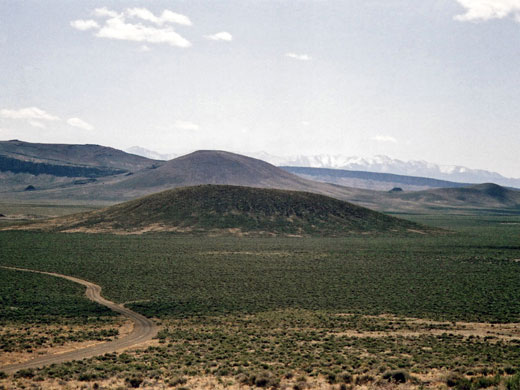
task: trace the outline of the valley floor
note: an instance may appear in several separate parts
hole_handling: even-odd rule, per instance
[[[408,216],[412,219],[454,231],[444,236],[393,235],[354,236],[342,238],[204,238],[170,234],[130,236],[12,232],[0,232],[1,265],[25,267],[74,275],[102,285],[105,296],[153,319],[161,328],[156,339],[140,348],[57,365],[0,376],[0,387],[8,389],[143,388],[236,389],[240,388],[325,389],[419,389],[430,388],[466,390],[489,388],[516,390],[520,387],[520,274],[519,217],[442,217]],[[66,281],[49,280],[50,276],[0,270],[0,356],[4,359],[26,359],[32,355],[112,338],[126,331],[123,322],[111,312],[84,299],[82,288]]]

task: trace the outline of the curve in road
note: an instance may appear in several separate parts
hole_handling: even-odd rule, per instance
[[[108,342],[64,353],[44,355],[25,362],[0,367],[0,371],[11,374],[22,369],[40,368],[47,365],[82,359],[114,352],[129,348],[150,340],[157,334],[158,330],[157,326],[149,319],[123,306],[110,301],[101,296],[101,287],[93,283],[77,278],[61,274],[27,269],[14,267],[8,267],[2,266],[1,268],[19,271],[38,273],[66,279],[85,286],[87,298],[91,300],[107,307],[129,318],[134,324],[132,331],[124,337]]]

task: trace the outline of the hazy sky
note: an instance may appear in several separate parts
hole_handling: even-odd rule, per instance
[[[415,159],[494,170],[507,176],[520,177],[520,0],[255,0],[83,1],[0,0],[0,139],[18,139],[36,142],[95,143],[121,148],[137,145],[161,152],[185,152],[197,149],[225,149],[244,153],[262,151],[278,155],[325,153],[364,156],[384,154],[405,160]]]

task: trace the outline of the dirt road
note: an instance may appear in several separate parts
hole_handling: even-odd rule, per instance
[[[46,355],[24,362],[0,367],[0,371],[10,374],[22,369],[39,368],[50,364],[82,359],[114,352],[128,348],[150,340],[157,334],[158,328],[151,320],[123,306],[110,301],[101,296],[101,287],[93,283],[84,280],[69,276],[60,274],[13,267],[0,267],[6,269],[29,272],[33,272],[63,278],[85,286],[86,288],[86,296],[91,300],[107,307],[129,318],[134,323],[133,330],[127,335],[116,340],[64,353]]]

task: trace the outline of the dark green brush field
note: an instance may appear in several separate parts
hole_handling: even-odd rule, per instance
[[[27,232],[0,232],[1,264],[58,272],[87,279],[101,285],[108,298],[121,302],[140,301],[130,306],[147,315],[162,317],[241,312],[253,313],[258,311],[287,308],[322,309],[369,314],[391,313],[401,315],[451,320],[496,321],[520,321],[520,262],[519,219],[474,220],[470,227],[467,219],[455,217],[436,225],[444,228],[460,226],[458,232],[445,235],[419,235],[403,236],[384,234],[369,236],[361,235],[339,238],[293,238],[209,237],[177,235],[167,233],[129,236]],[[11,274],[0,270],[4,278]]]
[[[246,386],[278,387],[282,382],[301,387],[305,381],[324,381],[332,386],[377,384],[403,374],[412,387],[430,386],[432,371],[444,387],[453,379],[460,390],[512,384],[520,362],[520,343],[514,330],[520,320],[520,217],[408,216],[413,221],[452,231],[441,235],[404,235],[391,233],[330,238],[318,237],[209,237],[159,233],[140,235],[113,235],[70,233],[0,232],[0,264],[58,272],[90,280],[102,286],[104,295],[156,319],[162,327],[156,346],[23,373],[19,376],[90,382],[110,379],[141,380],[150,385],[197,388],[195,381],[202,377],[219,378]],[[58,280],[47,293],[48,277],[13,273],[0,269],[1,301],[18,308],[3,323],[48,321],[47,310],[51,310],[56,321],[69,318],[76,309],[79,317],[95,318],[104,314],[80,297],[80,289]],[[487,325],[468,337],[466,321]],[[514,328],[505,339],[500,333],[506,325]],[[2,307],[3,315],[12,309]]]

